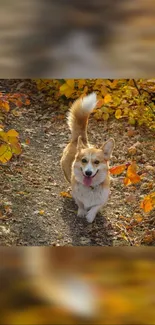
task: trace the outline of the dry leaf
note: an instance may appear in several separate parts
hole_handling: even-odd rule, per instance
[[[135,221],[137,221],[139,224],[143,219],[143,218],[140,214],[136,213],[134,213],[133,217]]]
[[[69,193],[65,192],[60,192],[60,195],[63,197],[67,198],[71,198],[72,197]]]
[[[116,120],[117,119],[123,118],[122,117],[122,113],[121,109],[117,109],[115,113]]]
[[[128,167],[126,176],[124,180],[124,185],[129,186],[127,185],[134,184],[135,184],[141,181],[141,177],[136,173],[137,167],[135,162],[134,162]]]
[[[109,169],[110,173],[114,175],[119,175],[120,174],[127,168],[128,164],[125,164],[121,165],[115,166]]]
[[[106,94],[108,95],[105,95],[104,100],[103,100],[105,104],[106,104],[112,101],[111,95],[110,94]]]
[[[30,139],[26,139],[25,142],[25,144],[29,145],[30,143]]]
[[[40,210],[39,213],[41,215],[42,215],[46,212],[44,210]]]
[[[146,213],[149,212],[154,208],[155,204],[155,192],[153,193],[152,193],[146,196],[145,197],[141,203],[140,204],[140,208],[142,208]]]

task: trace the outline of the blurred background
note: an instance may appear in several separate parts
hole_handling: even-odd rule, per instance
[[[154,0],[58,0],[17,0],[14,2],[10,0],[0,0],[0,37],[1,41],[0,56],[0,64],[1,78],[101,78],[145,78],[152,77],[155,73],[155,4]]]
[[[130,247],[123,248],[83,247],[34,247],[4,247],[0,247],[0,254],[0,324],[77,324],[155,324],[155,258],[154,249],[145,247],[138,248]]]

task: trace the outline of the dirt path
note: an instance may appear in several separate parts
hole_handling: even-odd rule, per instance
[[[32,97],[30,107],[19,109],[20,115],[17,117],[9,117],[8,128],[15,128],[20,134],[22,144],[23,148],[23,152],[19,159],[14,159],[7,165],[0,167],[0,181],[1,185],[0,198],[0,210],[4,213],[2,218],[0,218],[0,245],[53,245],[60,246],[69,245],[73,246],[92,245],[107,246],[130,245],[154,245],[155,241],[153,235],[155,224],[153,216],[153,211],[148,215],[144,215],[139,206],[139,202],[141,198],[152,190],[154,169],[155,164],[153,160],[153,136],[151,132],[143,129],[138,129],[129,136],[129,127],[126,122],[120,122],[113,120],[106,125],[101,122],[100,123],[91,118],[89,125],[89,138],[92,143],[100,143],[111,135],[116,140],[116,146],[111,165],[121,164],[130,160],[130,156],[128,150],[134,143],[139,142],[135,156],[136,160],[141,172],[145,173],[143,181],[135,186],[124,187],[122,180],[123,176],[116,177],[112,182],[111,189],[111,196],[108,204],[97,217],[94,223],[90,225],[83,219],[77,217],[77,208],[73,200],[70,198],[61,197],[60,192],[68,190],[68,185],[64,179],[59,163],[62,151],[68,141],[69,133],[67,128],[65,119],[58,119],[59,112],[50,107],[45,106],[41,95],[35,92]],[[138,222],[138,214],[143,218]],[[9,207],[8,212],[5,211],[5,206]]]

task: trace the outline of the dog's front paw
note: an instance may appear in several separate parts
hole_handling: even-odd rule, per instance
[[[89,223],[92,223],[94,220],[96,216],[95,214],[90,211],[90,212],[87,213],[86,218]]]
[[[78,210],[77,216],[78,214],[78,217],[84,217],[86,215],[86,211],[84,209],[80,208]]]

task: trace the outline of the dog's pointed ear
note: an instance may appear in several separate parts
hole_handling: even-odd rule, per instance
[[[82,137],[80,136],[78,137],[77,146],[77,151],[81,151],[79,150],[86,148],[84,144],[83,145]]]
[[[115,142],[113,138],[111,138],[103,144],[101,148],[103,151],[105,160],[110,160],[110,159],[112,155],[113,150],[115,145]]]

